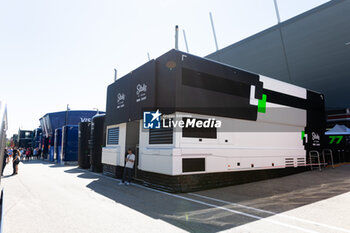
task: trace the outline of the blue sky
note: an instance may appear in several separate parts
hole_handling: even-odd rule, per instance
[[[147,52],[150,53],[151,58],[155,58],[174,47],[174,26],[179,24],[180,30],[179,49],[186,51],[181,29],[185,29],[190,52],[196,55],[203,56],[216,51],[210,23],[209,10],[213,15],[219,47],[220,49],[274,25],[277,21],[272,0],[190,0],[165,1],[157,0],[142,1],[96,0],[2,0],[0,6],[0,99],[7,102],[9,119],[9,135],[16,133],[19,127],[23,129],[33,129],[39,125],[38,119],[46,113],[65,110],[67,103],[74,110],[98,108],[105,111],[107,86],[113,81],[115,67],[120,77],[148,61]],[[325,0],[279,0],[278,2],[282,21],[304,12],[328,1]]]

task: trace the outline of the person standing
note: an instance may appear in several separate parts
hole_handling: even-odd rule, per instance
[[[38,148],[34,148],[33,153],[33,159],[37,159],[38,152]]]
[[[13,175],[18,174],[18,165],[20,161],[19,162],[20,157],[20,153],[15,147],[13,150],[13,161],[12,159],[13,165]]]
[[[41,159],[42,150],[39,146],[38,151],[38,156],[37,154],[39,160],[40,159]]]
[[[6,148],[4,151],[4,155],[2,169],[1,176],[3,176],[3,172],[7,163],[8,163],[9,157],[7,150]]]
[[[123,185],[126,180],[126,185],[129,185],[131,181],[132,175],[135,159],[135,153],[134,155],[132,149],[129,148],[128,150],[128,154],[126,158],[126,163],[124,169],[122,181],[122,183]]]
[[[30,161],[30,150],[28,147],[25,153],[26,157],[27,162],[29,159]]]
[[[19,151],[21,156],[20,157],[23,162],[26,158],[26,152],[25,154],[26,150],[24,148],[20,148],[18,149]]]
[[[30,160],[33,159],[33,151],[32,147],[29,147],[29,158]]]

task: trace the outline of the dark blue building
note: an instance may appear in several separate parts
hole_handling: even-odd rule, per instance
[[[62,144],[60,156],[63,162],[64,161],[77,161],[78,159],[78,126],[76,125],[67,125],[62,127]]]
[[[39,147],[40,145],[41,140],[42,136],[42,129],[40,128],[36,128],[35,130],[34,128],[33,134],[32,147],[35,148]]]
[[[55,130],[62,127],[66,125],[77,126],[81,122],[90,122],[92,117],[98,113],[102,112],[87,110],[82,110],[74,111],[68,110],[70,111],[65,111],[49,113],[45,114],[42,118],[39,119],[42,130],[43,139],[42,150],[43,148],[45,158],[47,158],[51,161],[54,161]]]
[[[61,156],[62,139],[62,128],[57,128],[55,131],[55,133],[54,138],[55,136],[54,143],[54,160],[56,160],[59,164],[62,161]]]
[[[18,147],[27,148],[32,146],[33,136],[33,131],[29,130],[19,130],[18,133]]]

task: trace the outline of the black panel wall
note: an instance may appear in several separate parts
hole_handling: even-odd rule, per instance
[[[156,99],[155,95],[156,91],[156,64],[155,60],[152,60],[147,63],[133,71],[132,70],[131,77],[130,96],[131,100],[130,105],[130,110],[129,117],[131,121],[136,120],[143,118],[143,113],[144,109],[154,108]]]
[[[108,86],[107,93],[106,119],[106,124],[108,125],[117,124],[128,121],[130,117],[129,115],[130,101],[130,96],[131,74],[127,74],[127,75],[119,79],[112,84]]]
[[[171,113],[177,111],[212,115],[230,117],[252,120],[256,120],[257,114],[257,106],[251,105],[249,103],[251,85],[255,86],[255,97],[259,99],[262,97],[262,84],[259,80],[258,75],[253,74],[185,53],[174,50],[172,50],[156,59],[157,63],[157,107],[164,113]]]
[[[325,142],[325,138],[324,134],[326,129],[326,123],[325,104],[324,97],[322,94],[307,90],[307,126],[305,130],[308,136],[308,142],[307,149],[321,149]]]
[[[139,139],[140,123],[139,121],[131,121],[133,122],[128,122],[126,126],[126,133],[127,131],[126,138],[126,149],[132,149],[133,152],[136,153],[136,148],[139,143]]]
[[[176,94],[177,87],[180,83],[176,80],[181,74],[181,66],[179,70],[178,66],[180,66],[181,59],[178,54],[171,50],[160,57],[156,59],[157,66],[156,69],[157,76],[156,85],[156,108],[159,109],[163,113],[169,114],[174,112],[176,104],[176,100],[177,92]]]
[[[91,124],[90,122],[81,122],[79,123],[78,142],[78,163],[80,168],[86,169],[90,168],[89,153],[89,149],[88,142],[90,138]]]
[[[105,114],[99,114],[101,115],[97,115],[92,118],[91,129],[91,136],[89,142],[90,156],[91,170],[94,172],[102,172],[102,164],[101,160],[102,156],[102,147],[104,146],[105,134]]]
[[[117,124],[140,119],[143,117],[143,109],[151,108],[153,109],[155,105],[156,81],[156,68],[155,61],[153,59],[147,63],[119,79],[108,87],[107,93],[106,120],[107,125]]]

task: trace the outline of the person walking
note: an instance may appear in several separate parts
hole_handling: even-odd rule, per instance
[[[121,185],[122,184],[124,184],[129,185],[131,181],[132,175],[135,159],[135,153],[134,155],[132,149],[129,148],[128,150],[128,154],[126,158],[126,163],[124,169],[122,181]]]
[[[13,161],[12,159],[13,165],[13,175],[18,174],[18,165],[20,161],[19,162],[20,157],[20,153],[15,147],[13,150]]]
[[[4,155],[2,169],[1,176],[3,176],[3,172],[7,163],[8,163],[9,157],[7,150],[6,148],[4,151]]]

